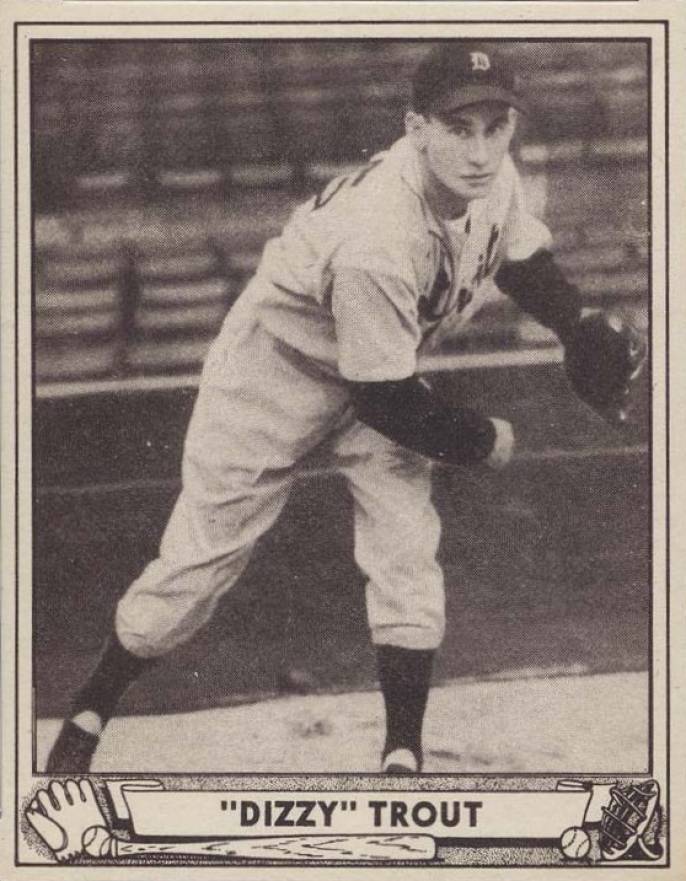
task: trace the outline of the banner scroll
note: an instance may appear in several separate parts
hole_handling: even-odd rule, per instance
[[[659,785],[654,779],[617,784],[594,784],[571,780],[559,780],[555,790],[422,792],[392,791],[296,791],[166,790],[158,779],[110,780],[99,794],[90,780],[54,780],[34,794],[24,814],[30,826],[59,862],[68,862],[83,856],[97,858],[211,857],[215,859],[249,858],[262,860],[425,861],[435,860],[440,845],[478,842],[482,848],[510,842],[550,841],[569,860],[615,861],[638,860],[653,861],[661,859]],[[591,855],[590,827],[594,827],[597,854]]]

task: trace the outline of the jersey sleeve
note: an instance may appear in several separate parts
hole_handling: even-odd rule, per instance
[[[418,286],[416,270],[410,255],[401,250],[381,246],[373,251],[368,244],[357,241],[347,243],[332,260],[332,308],[338,346],[338,369],[343,378],[359,382],[373,382],[404,379],[415,373],[421,334],[417,314]]]
[[[502,257],[506,261],[518,261],[525,260],[541,249],[551,248],[552,242],[552,237],[548,227],[528,210],[526,203],[526,198],[521,180],[512,160],[508,157],[508,169],[511,182],[511,194],[509,210],[506,217]]]

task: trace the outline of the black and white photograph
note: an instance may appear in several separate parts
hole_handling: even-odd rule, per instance
[[[436,867],[669,867],[668,276],[668,17],[625,19],[609,14],[559,22],[532,7],[526,18],[383,21],[333,21],[314,10],[298,24],[254,9],[255,23],[208,19],[156,11],[150,2],[141,16],[29,17],[14,23],[14,463],[15,576],[4,581],[7,664],[12,657],[13,782],[16,807],[13,878],[26,879],[22,866],[79,865],[169,867],[341,865]]]
[[[462,772],[543,770],[644,771],[648,765],[648,692],[650,600],[649,415],[645,403],[648,308],[648,64],[646,41],[36,41],[32,56],[35,325],[34,654],[39,765],[52,772],[120,771]],[[632,724],[607,753],[629,701]]]

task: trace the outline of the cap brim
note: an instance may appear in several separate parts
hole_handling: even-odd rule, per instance
[[[498,86],[484,84],[480,85],[465,86],[447,93],[432,105],[431,110],[435,112],[447,112],[464,107],[484,102],[494,102],[505,103],[523,113],[527,113],[528,109],[525,101],[515,92]]]

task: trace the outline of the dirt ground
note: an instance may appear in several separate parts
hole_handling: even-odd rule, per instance
[[[577,774],[646,772],[648,765],[647,674],[639,673],[583,675],[570,669],[547,672],[517,671],[493,680],[451,680],[432,690],[425,726],[425,772],[442,774],[527,773]],[[94,772],[177,773],[376,773],[383,739],[383,704],[377,691],[331,694],[293,695],[246,705],[165,716],[116,717],[106,730],[92,768]],[[38,722],[37,765],[41,770],[60,721],[51,719]]]

